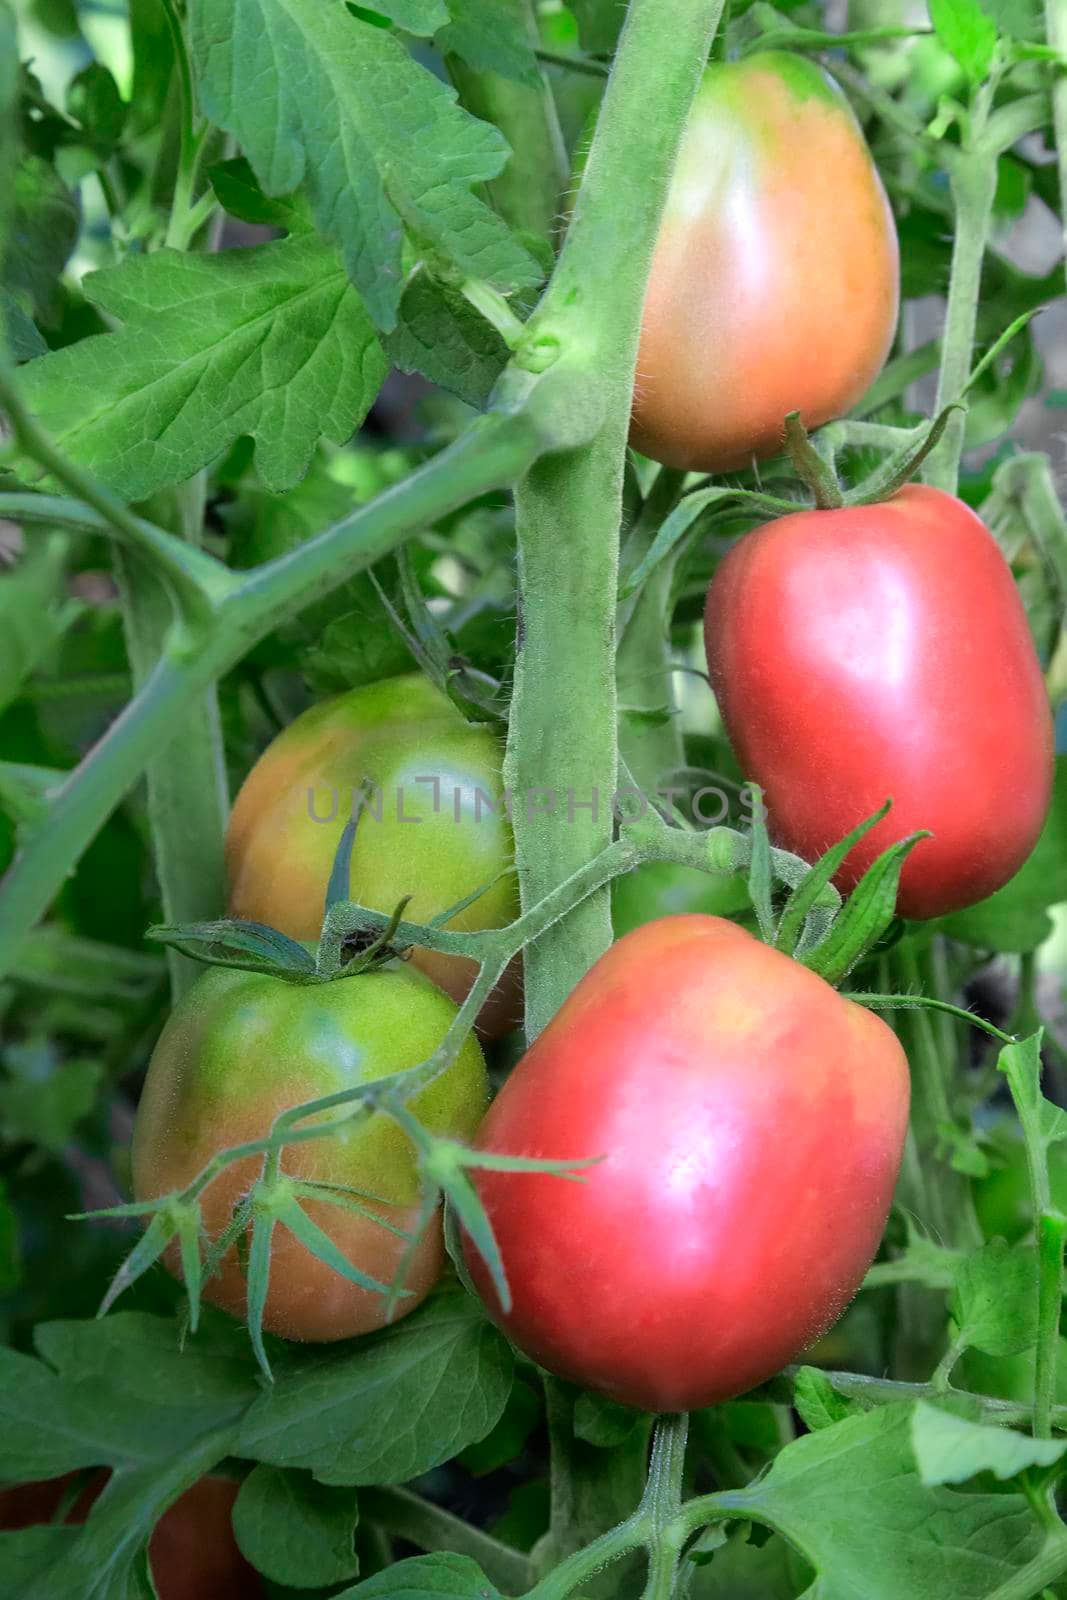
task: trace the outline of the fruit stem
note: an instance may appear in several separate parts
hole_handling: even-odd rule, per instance
[[[844,504],[844,497],[834,471],[819,454],[811,443],[798,411],[793,411],[785,419],[786,446],[796,473],[812,493],[817,509],[840,509]]]

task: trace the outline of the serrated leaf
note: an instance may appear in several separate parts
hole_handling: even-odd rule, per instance
[[[458,293],[437,282],[422,268],[407,283],[400,304],[397,326],[383,340],[387,355],[402,372],[417,372],[477,409],[484,407],[510,353],[500,334]]]
[[[925,1402],[916,1404],[912,1425],[912,1443],[922,1482],[927,1485],[956,1484],[987,1471],[1002,1481],[1014,1477],[1029,1467],[1051,1465],[1060,1460],[1067,1448],[1067,1441],[1033,1438],[1004,1427],[976,1422]]]
[[[492,72],[527,85],[537,86],[540,76],[528,28],[523,0],[448,0],[452,21],[439,32],[436,43],[443,52],[456,54],[476,71]]]
[[[331,1586],[354,1576],[359,1567],[354,1548],[354,1533],[358,1518],[356,1496],[350,1489],[330,1488],[315,1483],[307,1474],[259,1464],[243,1483],[233,1511],[234,1535],[245,1558],[275,1583],[302,1589]]]
[[[928,0],[930,19],[941,43],[956,60],[973,83],[981,82],[989,73],[997,41],[997,27],[976,0]]]
[[[794,1404],[806,1426],[813,1433],[839,1422],[853,1413],[855,1409],[850,1401],[836,1392],[826,1375],[815,1368],[805,1366],[800,1369],[794,1380]]]
[[[441,1292],[414,1313],[374,1336],[308,1358],[297,1370],[278,1374],[274,1387],[253,1406],[243,1425],[238,1452],[253,1459],[310,1470],[324,1484],[403,1483],[448,1459],[489,1432],[502,1414],[513,1379],[513,1357],[506,1342],[487,1320],[479,1305],[461,1290]]]
[[[314,238],[297,237],[251,248],[204,255],[161,250],[89,276],[82,284],[88,297],[126,324],[121,331],[94,336],[31,362],[20,371],[26,402],[66,455],[86,466],[124,498],[137,501],[163,487],[187,480],[245,433],[254,437],[257,467],[267,486],[278,491],[293,486],[306,470],[320,437],[344,444],[362,421],[386,373],[385,359],[361,301],[347,281],[334,252]]]
[[[175,1319],[138,1312],[117,1311],[104,1320],[65,1320],[38,1324],[34,1335],[37,1351],[65,1378],[90,1390],[101,1383],[112,1383],[142,1403],[231,1415],[257,1398],[261,1388],[244,1333],[238,1324],[216,1312],[197,1340],[181,1344]]]
[[[1033,1558],[1043,1537],[1023,1496],[1008,1494],[961,1494],[945,1488],[924,1486],[918,1477],[911,1445],[911,1405],[890,1405],[840,1422],[787,1444],[760,1480],[728,1495],[731,1516],[754,1518],[783,1534],[819,1573],[815,1585],[805,1593],[809,1600],[902,1600],[903,1596],[951,1595],[954,1600],[983,1600]]]
[[[502,1600],[500,1593],[486,1578],[480,1567],[468,1557],[447,1553],[416,1557],[391,1565],[388,1569],[337,1595],[334,1600]]]
[[[964,1347],[973,1347],[993,1356],[1006,1356],[1023,1352],[1033,1346],[1037,1337],[1036,1254],[1032,1248],[1008,1245],[998,1238],[965,1258],[957,1269],[952,1305],[953,1316],[958,1328],[958,1343]]]
[[[504,293],[540,281],[540,270],[501,220],[472,191],[471,186],[497,176],[509,152],[498,130],[459,109],[453,91],[412,60],[398,38],[351,15],[340,0],[191,0],[189,19],[201,104],[212,121],[236,135],[267,195],[286,195],[304,183],[320,230],[340,246],[345,265],[376,322],[387,332],[394,326],[402,288],[402,220],[416,220],[420,239],[432,238],[436,252],[461,275],[485,279]]]

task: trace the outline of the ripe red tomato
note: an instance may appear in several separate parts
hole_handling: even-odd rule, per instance
[[[425,922],[499,876],[514,856],[510,825],[501,808],[501,742],[487,726],[471,726],[427,678],[413,675],[368,685],[324,701],[302,714],[273,741],[249,774],[236,798],[226,840],[232,915],[266,923],[300,940],[318,939],[334,854],[365,777],[380,791],[360,817],[351,863],[350,896],[372,909],[390,912],[408,894],[407,917]],[[469,931],[503,926],[519,913],[515,878],[507,875],[449,922],[450,929]],[[419,950],[412,959],[457,1001],[464,997],[474,976],[467,959]],[[482,1018],[483,1031],[493,1036],[517,1024],[517,976],[492,999]]]
[[[708,67],[683,139],[653,259],[637,362],[631,440],[640,450],[671,466],[715,472],[735,469],[782,446],[784,416],[797,408],[810,428],[842,414],[859,400],[880,370],[892,342],[898,311],[898,248],[891,210],[860,129],[842,92],[819,66],[793,54],[770,52]]]
[[[788,515],[745,536],[724,559],[709,590],[705,627],[709,670],[728,733],[746,775],[762,786],[772,833],[780,844],[811,860],[891,798],[892,812],[850,854],[838,881],[848,888],[886,845],[921,828],[934,834],[914,849],[902,872],[898,906],[904,916],[926,918],[967,906],[989,895],[1015,874],[1037,841],[1051,799],[1052,723],[1042,675],[1011,573],[990,533],[968,507],[940,490],[911,484],[880,505]]]
[[[655,1411],[685,1410],[717,1403],[766,1379],[813,1342],[843,1312],[876,1251],[893,1191],[906,1131],[909,1091],[908,1065],[896,1037],[881,1020],[840,996],[812,972],[723,919],[689,914],[649,923],[616,943],[591,969],[506,1081],[477,1138],[483,1149],[542,1158],[605,1157],[577,1182],[541,1175],[478,1171],[476,1181],[500,1246],[514,1304],[505,1316],[476,1249],[467,1241],[468,1269],[492,1313],[520,1348],[550,1370],[627,1404]]]
[[[274,1118],[284,1109],[419,1064],[439,1045],[456,1011],[453,1003],[420,974],[398,963],[379,971],[311,986],[295,986],[273,977],[227,969],[207,971],[172,1014],[153,1053],[135,1125],[132,1151],[134,1190],[139,1201],[184,1189],[217,1152],[268,1133]],[[340,1130],[337,1135],[290,1146],[281,1162],[287,1176],[348,1186],[367,1194],[369,1207],[399,1229],[412,1229],[419,1211],[419,1182],[414,1150],[402,1129],[380,1113]],[[348,1281],[312,1255],[283,1225],[275,1229],[264,1327],[293,1340],[331,1341],[372,1331],[385,1321],[385,1297]],[[465,1139],[476,1130],[488,1098],[487,1076],[479,1045],[470,1035],[453,1065],[409,1104],[427,1128]],[[303,1207],[355,1266],[384,1284],[392,1281],[407,1242],[372,1219],[335,1204],[303,1200]],[[218,1236],[263,1165],[260,1158],[248,1158],[225,1168],[200,1197],[204,1225],[211,1238]],[[413,1310],[436,1282],[444,1260],[440,1221],[433,1221],[414,1256],[397,1316]],[[245,1310],[246,1282],[234,1250],[220,1273],[204,1284],[204,1297],[240,1316]],[[173,1251],[167,1262],[177,1274],[181,1269]]]
[[[149,1546],[149,1561],[160,1600],[261,1600],[265,1593],[261,1577],[242,1555],[233,1536],[231,1516],[239,1485],[228,1479],[210,1476],[194,1484],[163,1515],[153,1531]],[[15,1486],[0,1492],[0,1530],[15,1530],[52,1521],[76,1475],[45,1482]],[[69,1524],[83,1524],[107,1481],[108,1474],[102,1471],[80,1494],[64,1520]]]

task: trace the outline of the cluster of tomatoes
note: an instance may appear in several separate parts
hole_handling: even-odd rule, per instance
[[[517,1156],[597,1161],[575,1183],[533,1172],[478,1171],[478,1188],[500,1245],[513,1301],[505,1312],[477,1250],[467,1248],[473,1283],[517,1344],[544,1367],[631,1405],[658,1411],[705,1406],[758,1384],[812,1342],[849,1302],[878,1246],[897,1175],[908,1113],[908,1066],[893,1032],[809,970],[728,920],[697,914],[657,918],[625,935],[594,966],[512,1073],[490,1109],[483,1052],[475,1037],[411,1107],[426,1128]],[[811,861],[891,798],[892,811],[851,853],[838,881],[847,888],[892,839],[927,829],[904,868],[898,904],[903,915],[926,919],[984,898],[1014,874],[1034,844],[1050,801],[1051,727],[1043,680],[1011,575],[990,533],[962,502],[933,488],[907,487],[882,504],[797,512],[746,535],[719,566],[707,600],[707,664],[742,769],[762,786],[775,839]],[[897,310],[897,240],[880,180],[847,103],[821,70],[793,56],[765,55],[709,68],[680,156],[652,269],[638,361],[632,440],[657,460],[696,471],[727,471],[780,447],[783,416],[797,407],[810,427],[848,410],[878,373],[893,337]],[[309,710],[273,742],[236,800],[228,841],[233,913],[314,940],[346,808],[370,778],[385,805],[364,812],[351,858],[351,898],[424,921],[489,883],[451,922],[458,930],[502,926],[516,913],[507,817],[470,814],[470,797],[498,788],[502,748],[492,729],[470,725],[428,681],[414,676],[360,688]],[[410,963],[302,988],[260,973],[211,970],[170,1018],[152,1061],[136,1130],[133,1171],[139,1199],[182,1189],[219,1150],[266,1133],[278,1111],[421,1063],[441,1040],[472,975],[462,960],[418,951]],[[398,1126],[379,1115],[285,1152],[287,1175],[363,1196],[362,1209],[308,1198],[305,1209],[351,1261],[383,1287],[392,1281],[420,1216],[416,1153]],[[352,1337],[382,1326],[385,1295],[335,1274],[281,1226],[276,1231],[264,1325],[295,1340]],[[440,1221],[424,1228],[407,1267],[405,1314],[430,1290],[444,1264]],[[206,1228],[217,1236],[257,1172],[249,1161],[228,1167],[203,1197]],[[235,1249],[206,1288],[209,1297],[240,1314],[246,1287]],[[480,1019],[483,1038],[513,1025],[514,985]]]

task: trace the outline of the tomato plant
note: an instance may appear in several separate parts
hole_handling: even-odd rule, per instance
[[[292,1600],[930,1600],[1044,1600],[1067,1590],[1063,1309],[1067,1127],[1067,526],[1062,501],[1067,10],[1053,0],[25,0],[0,0],[0,1473],[3,1600],[162,1600],[217,1555],[224,1589]],[[191,1550],[163,1554],[204,1497]]]
[[[887,1024],[839,996],[821,979],[723,919],[686,915],[658,919],[619,941],[591,970],[508,1079],[478,1135],[479,1148],[526,1156],[604,1157],[575,1184],[549,1185],[540,1175],[482,1172],[477,1180],[507,1271],[513,1306],[501,1322],[518,1345],[543,1366],[619,1401],[651,1411],[685,1411],[715,1404],[756,1386],[799,1355],[842,1313],[877,1250],[895,1183],[907,1124],[909,1080],[903,1049]],[[479,1252],[468,1247],[467,1266],[493,1306],[492,1291]]]
[[[656,247],[642,321],[631,437],[640,449],[671,466],[717,472],[733,470],[780,448],[784,416],[796,408],[811,427],[843,414],[859,401],[881,369],[892,342],[898,311],[898,247],[892,211],[849,102],[818,64],[792,54],[767,52],[708,67],[681,144]]]
[[[726,724],[744,767],[763,787],[775,837],[807,858],[818,854],[890,798],[893,810],[846,858],[840,881],[853,884],[888,839],[924,829],[933,835],[913,852],[902,873],[898,904],[902,915],[925,918],[970,906],[1003,886],[1031,854],[1047,814],[1051,792],[1053,735],[1045,683],[1010,570],[991,535],[971,509],[934,487],[906,486],[886,503],[783,516],[739,543],[718,569],[708,597],[706,627],[709,668]]]
[[[137,1114],[132,1150],[134,1191],[138,1201],[185,1190],[221,1151],[267,1135],[275,1118],[296,1106],[418,1064],[441,1043],[455,1009],[429,982],[414,972],[387,970],[310,986],[294,986],[267,974],[218,969],[204,975],[170,1016],[153,1054]],[[379,1114],[356,1128],[294,1148],[264,1208],[276,1223],[270,1245],[269,1283],[262,1326],[292,1339],[328,1341],[365,1333],[387,1321],[388,1293],[419,1222],[420,1190],[414,1150],[403,1129]],[[412,1103],[427,1129],[469,1138],[481,1119],[489,1093],[478,1043],[469,1037],[449,1070]],[[201,1203],[202,1223],[213,1240],[222,1235],[254,1178],[257,1162],[253,1158],[227,1166],[208,1186]],[[444,1263],[440,1227],[423,1227],[405,1274],[405,1292],[395,1314],[409,1313],[432,1288]],[[239,1314],[245,1307],[247,1285],[235,1242],[205,1286],[207,1298]],[[344,1278],[325,1254],[349,1262],[354,1273]]]

